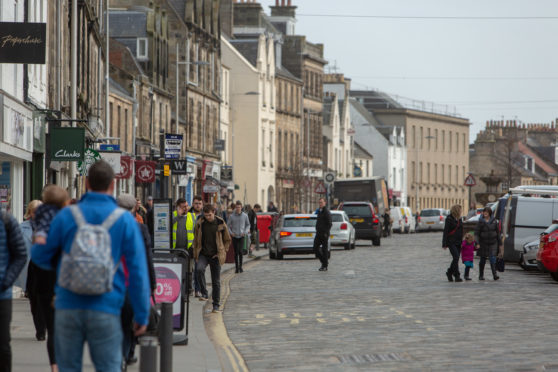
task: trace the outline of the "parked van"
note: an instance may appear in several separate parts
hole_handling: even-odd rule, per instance
[[[395,232],[401,233],[405,232],[406,225],[405,222],[405,213],[402,207],[392,207],[390,210],[390,216],[393,221],[392,226],[392,231]]]
[[[558,218],[558,187],[547,186],[548,189],[533,186],[533,189],[521,188],[511,189],[506,204],[502,228],[502,233],[504,245],[504,258],[508,261],[519,261],[524,245],[534,240],[539,238],[541,233],[551,224],[553,220]]]
[[[405,217],[405,223],[406,221],[405,228],[405,232],[410,233],[412,233],[416,232],[416,222],[415,218],[412,213],[411,209],[408,207],[400,207],[401,210],[403,210]]]

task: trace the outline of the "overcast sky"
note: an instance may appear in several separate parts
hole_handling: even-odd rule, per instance
[[[377,89],[391,94],[427,102],[425,107],[432,107],[431,102],[446,105],[471,121],[471,143],[487,120],[519,120],[526,123],[549,123],[558,117],[558,9],[558,0],[389,0],[293,0],[298,15],[297,34],[305,34],[311,42],[324,44],[326,59],[352,80],[352,89]],[[309,15],[402,16],[427,18],[374,18],[309,16]],[[515,19],[460,19],[444,17],[519,17]],[[276,0],[260,0],[267,14]]]

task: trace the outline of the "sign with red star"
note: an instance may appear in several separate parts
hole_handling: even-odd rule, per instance
[[[155,182],[155,174],[156,162],[152,161],[148,161],[136,160],[135,164],[136,176],[136,183],[151,183]]]

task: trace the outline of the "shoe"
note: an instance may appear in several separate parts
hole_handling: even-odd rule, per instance
[[[197,291],[195,293],[195,297],[197,298],[202,297],[202,296],[201,292]]]
[[[241,267],[239,270],[240,273],[243,273],[243,269]]]
[[[126,360],[126,364],[129,365],[131,365],[137,363],[138,359],[136,356],[133,356],[131,357]]]
[[[212,312],[213,313],[217,313],[221,311],[219,307],[220,306],[214,306]]]
[[[235,273],[239,273],[239,269],[235,269]]]
[[[208,297],[201,295],[203,296],[199,297],[199,301],[207,301],[208,299]]]
[[[469,277],[465,277],[463,278],[467,281],[473,280]]]
[[[483,276],[479,276],[479,280],[482,281],[486,280],[485,279]]]
[[[36,337],[37,341],[45,341],[45,338],[46,340],[45,334],[36,334]]]
[[[499,276],[495,275],[493,277],[494,281],[499,280]]]
[[[328,268],[323,266],[318,270],[321,271],[327,271],[328,269]]]
[[[463,279],[459,278],[461,277],[456,277],[455,280],[455,282],[463,282]]]
[[[452,274],[448,271],[446,271],[446,275],[448,279],[449,282],[453,282],[453,278]]]

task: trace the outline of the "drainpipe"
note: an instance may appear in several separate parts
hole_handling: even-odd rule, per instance
[[[77,9],[78,5],[78,0],[72,0],[71,17],[71,92],[70,96],[71,114],[71,119],[77,119],[77,17],[78,13]],[[74,162],[69,162],[68,182],[69,186],[70,196],[72,198],[76,197],[76,192],[74,183],[75,181],[75,166]],[[72,127],[76,126],[75,122],[72,122]]]

